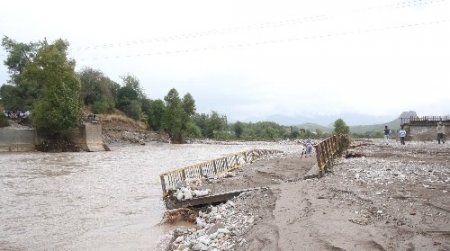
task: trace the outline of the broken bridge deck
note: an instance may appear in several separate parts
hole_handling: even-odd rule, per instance
[[[224,202],[233,198],[241,193],[255,190],[264,189],[268,189],[268,187],[255,187],[257,188],[252,188],[236,190],[219,193],[201,197],[197,197],[189,200],[178,201],[175,197],[168,197],[164,199],[165,204],[167,209],[183,208],[190,207],[198,207],[213,204]]]

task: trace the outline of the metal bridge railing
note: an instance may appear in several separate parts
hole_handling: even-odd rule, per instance
[[[408,124],[413,124],[411,123],[418,124],[434,124],[440,121],[446,122],[444,121],[450,121],[450,116],[426,116],[420,117],[410,116],[412,117],[405,118],[401,118],[401,125]]]
[[[250,150],[228,155],[224,157],[200,163],[180,168],[161,174],[160,176],[163,194],[163,196],[166,196],[169,190],[176,188],[177,184],[184,182],[187,179],[199,179],[208,177],[217,177],[227,172],[235,169],[246,163],[250,163],[266,155],[283,152],[278,150],[258,149]]]
[[[326,139],[315,145],[316,157],[317,161],[321,174],[324,174],[331,165],[332,165],[333,161],[336,157],[341,155],[344,150],[348,148],[349,144],[349,139],[347,135],[335,135]]]

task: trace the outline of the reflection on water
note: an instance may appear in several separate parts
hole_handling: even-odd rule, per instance
[[[298,146],[280,145],[173,145],[154,143],[144,146],[115,145],[110,152],[82,153],[0,153],[0,250],[40,250],[44,249],[69,250],[153,250],[164,229],[157,226],[165,209],[161,200],[161,189],[159,173],[175,168],[219,157],[225,154],[256,148],[267,148],[291,151],[297,151]]]

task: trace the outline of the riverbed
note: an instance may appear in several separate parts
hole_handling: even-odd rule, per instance
[[[0,153],[0,250],[154,250],[161,235],[167,230],[158,226],[165,209],[161,199],[161,187],[159,174],[172,169],[220,157],[227,154],[257,148],[276,149],[288,152],[297,152],[301,150],[301,146],[294,144],[264,143],[220,144],[202,144],[174,145],[154,142],[144,146],[136,145],[111,145],[111,152],[51,153],[32,152],[26,153]]]

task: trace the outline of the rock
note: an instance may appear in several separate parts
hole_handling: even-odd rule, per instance
[[[179,201],[181,201],[182,200],[184,196],[182,191],[178,190],[175,195],[176,199]]]
[[[201,243],[197,243],[192,246],[192,250],[198,251],[203,250],[207,250],[208,248],[207,246]]]
[[[200,197],[208,195],[210,192],[210,190],[208,189],[204,190],[196,190],[192,191],[193,196],[198,197]]]
[[[222,223],[219,223],[212,225],[208,230],[206,233],[209,235],[214,234],[212,233],[216,233],[219,228],[224,228],[224,225]]]
[[[204,227],[207,225],[206,221],[202,218],[201,217],[197,217],[196,222],[196,223],[198,226],[203,228]]]
[[[200,243],[201,243],[207,246],[209,246],[211,240],[210,239],[208,235],[204,235],[200,237],[197,239]]]
[[[220,228],[216,231],[219,233],[229,234],[231,232],[226,228]]]

